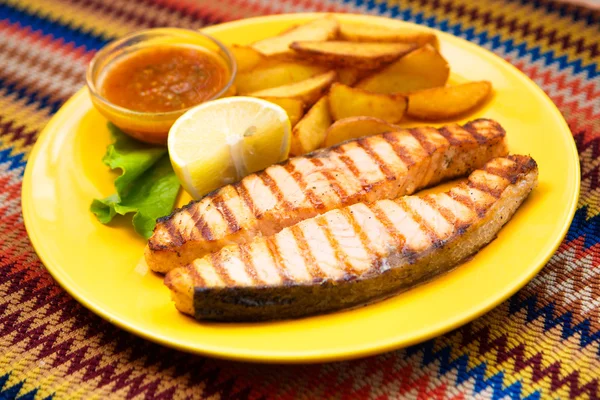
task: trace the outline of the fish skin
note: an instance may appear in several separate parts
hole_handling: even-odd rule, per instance
[[[231,245],[168,273],[164,279],[179,310],[202,320],[233,321],[255,321],[294,318],[367,304],[401,292],[450,270],[471,257],[495,238],[536,185],[538,170],[536,162],[530,156],[512,155],[493,159],[471,174],[466,182],[460,183],[443,193],[399,197],[394,200],[385,199],[372,203],[359,203],[305,220],[270,237],[257,237],[251,243]]]
[[[392,199],[450,179],[466,175],[492,158],[508,154],[504,129],[494,120],[478,119],[461,126],[452,124],[438,129],[427,127],[409,129],[353,140],[272,166],[263,171],[248,176],[236,184],[225,186],[159,220],[145,250],[146,263],[154,271],[164,273],[229,244],[250,242],[254,237],[272,235],[300,221],[328,211],[361,202],[371,202],[383,199]]]

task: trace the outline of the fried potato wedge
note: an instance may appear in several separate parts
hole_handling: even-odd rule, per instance
[[[364,73],[364,70],[360,70],[350,67],[342,68],[337,70],[338,77],[338,81],[346,85],[350,86],[357,82],[361,77]]]
[[[237,65],[238,69],[238,73],[248,71],[252,69],[258,65],[266,59],[264,55],[252,48],[248,46],[232,45],[229,49],[232,53]]]
[[[293,53],[289,46],[296,41],[325,41],[336,37],[339,30],[339,24],[337,20],[330,16],[326,16],[302,25],[297,26],[274,37],[270,37],[256,42],[251,45],[252,48],[267,56],[280,56]]]
[[[436,120],[453,118],[462,114],[470,110],[483,103],[490,93],[492,89],[491,83],[487,81],[480,81],[466,83],[454,86],[434,88],[422,90],[409,94],[409,100],[408,115],[414,118],[425,120]]]
[[[357,83],[356,87],[368,91],[378,93],[406,93],[418,90],[442,86],[447,82],[450,70],[447,62],[437,50],[428,44],[412,52],[380,70],[364,78]]]
[[[429,44],[436,48],[439,46],[436,34],[401,28],[396,29],[374,25],[359,24],[353,23],[340,23],[340,28],[339,35],[341,39],[356,42],[387,42],[410,43],[414,43],[419,46],[423,46]]]
[[[348,140],[366,136],[370,136],[383,133],[402,129],[398,126],[377,118],[371,117],[361,116],[359,117],[350,117],[339,120],[332,124],[327,130],[324,142],[323,147],[328,147]]]
[[[332,123],[332,121],[329,110],[328,96],[326,95],[319,99],[293,129],[292,134],[290,154],[294,156],[299,156],[308,153],[317,149],[322,146],[327,130]]]
[[[301,56],[318,62],[341,67],[349,67],[361,69],[375,69],[380,67],[399,58],[415,49],[417,45],[413,43],[387,43],[367,42],[325,41],[298,41],[293,43],[289,46]]]
[[[245,94],[261,90],[290,84],[302,81],[314,76],[328,71],[327,67],[304,62],[269,60],[263,60],[254,68],[248,71],[238,73],[235,80],[238,93]]]
[[[301,100],[293,98],[264,97],[260,97],[263,99],[278,105],[284,109],[288,115],[291,123],[292,127],[296,125],[301,118],[303,117],[304,113],[305,105]]]
[[[250,93],[249,96],[262,97],[273,97],[294,98],[303,101],[307,106],[311,106],[328,90],[330,86],[336,79],[336,75],[335,71],[330,71],[293,84],[266,89]]]
[[[399,122],[402,118],[406,111],[408,103],[406,96],[399,94],[380,94],[367,92],[360,89],[353,88],[339,83],[335,83],[330,87],[329,98],[329,104],[331,115],[335,121],[349,117],[360,116],[366,116],[378,118],[391,123]]]

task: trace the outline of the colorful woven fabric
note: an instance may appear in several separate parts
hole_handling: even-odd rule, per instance
[[[417,1],[333,0],[221,0],[217,1],[165,0],[0,0],[0,399],[128,398],[341,399],[433,398],[600,399],[600,85],[599,65],[600,13],[547,1],[421,0]],[[458,35],[496,52],[536,81],[560,108],[570,126],[579,149],[582,169],[582,190],[576,217],[560,249],[538,276],[515,296],[484,316],[455,331],[410,348],[351,362],[301,366],[254,365],[215,360],[178,352],[140,339],[109,324],[82,307],[54,282],[37,257],[27,237],[20,210],[20,190],[25,162],[39,132],[62,103],[83,84],[86,64],[97,49],[110,40],[129,31],[145,27],[166,26],[196,27],[255,15],[309,10],[372,13],[420,23]]]

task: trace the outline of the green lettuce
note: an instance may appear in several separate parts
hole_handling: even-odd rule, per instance
[[[132,220],[135,231],[146,239],[150,237],[156,224],[156,219],[170,213],[173,209],[180,186],[179,182],[172,168],[166,147],[149,145],[138,141],[125,134],[113,125],[108,124],[115,142],[108,147],[102,162],[112,169],[121,169],[121,174],[114,182],[116,193],[104,199],[93,199],[90,209],[102,224],[108,224],[117,214],[122,215],[134,213]]]

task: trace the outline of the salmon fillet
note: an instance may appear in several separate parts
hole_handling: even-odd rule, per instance
[[[438,129],[425,127],[399,131],[353,140],[272,166],[263,171],[247,176],[238,183],[225,186],[159,220],[145,250],[146,263],[153,271],[166,272],[229,244],[250,242],[255,236],[270,236],[300,221],[331,210],[357,203],[396,198],[448,179],[466,175],[492,158],[507,154],[504,130],[496,121],[480,119],[461,126],[454,124]]]
[[[493,159],[482,168],[473,172],[468,180],[443,193],[401,197],[394,200],[381,200],[371,204],[360,203],[305,220],[270,237],[259,237],[247,244],[227,246],[188,265],[174,269],[166,275],[165,281],[179,310],[200,319],[227,321],[248,321],[290,318],[331,311],[363,304],[392,295],[449,270],[471,256],[495,238],[536,184],[538,171],[535,161],[527,156],[507,156]]]

